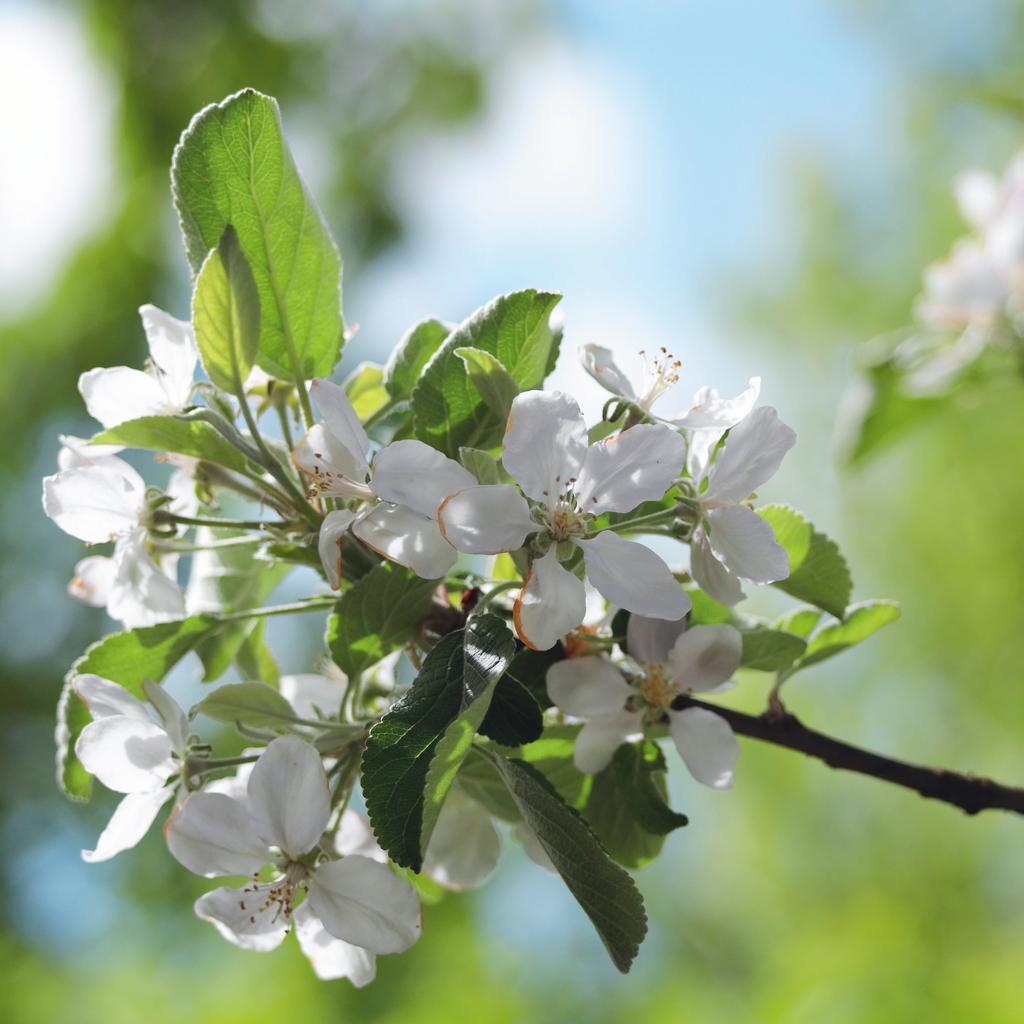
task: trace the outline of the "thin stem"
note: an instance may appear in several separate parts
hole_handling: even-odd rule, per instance
[[[158,521],[190,526],[205,526],[213,528],[226,528],[264,531],[267,527],[285,526],[285,523],[269,523],[265,520],[247,520],[220,518],[213,518],[181,515],[164,510],[160,510],[154,515]]]
[[[207,544],[183,544],[172,542],[158,542],[153,546],[162,551],[182,553],[215,550],[225,548],[257,544],[267,539],[259,536],[243,536],[220,540]]]
[[[672,705],[674,710],[696,707],[710,710],[727,721],[736,733],[805,754],[834,768],[853,772],[885,781],[917,792],[923,797],[940,801],[959,808],[970,816],[991,808],[1024,815],[1024,788],[1009,787],[983,777],[909,763],[865,750],[806,727],[792,714],[752,716],[717,704],[713,705],[684,695],[676,698]]]
[[[289,451],[293,450],[295,445],[288,414],[287,408],[278,402],[274,402],[274,406],[281,427],[283,439]]]
[[[615,532],[630,530],[648,525],[659,525],[669,522],[676,517],[677,511],[674,507],[637,517],[610,525],[605,529]]]
[[[338,602],[336,597],[325,598],[313,598],[302,601],[258,608],[246,609],[218,615],[217,620],[221,622],[239,621],[256,617],[267,617],[320,610],[325,608],[332,607]]]
[[[260,755],[242,755],[234,757],[216,758],[204,758],[190,759],[188,767],[190,774],[203,774],[216,770],[255,762]]]
[[[495,597],[502,593],[512,589],[522,587],[522,581],[505,581],[496,585],[482,597],[474,608],[472,613],[476,614],[483,610]]]

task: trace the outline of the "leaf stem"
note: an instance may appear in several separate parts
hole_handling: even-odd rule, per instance
[[[217,616],[218,621],[223,622],[238,621],[256,617],[266,617],[319,610],[333,606],[338,600],[334,597],[324,598],[312,598],[295,602],[258,608],[246,609],[222,614]]]

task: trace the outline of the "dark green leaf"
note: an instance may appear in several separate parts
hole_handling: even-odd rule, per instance
[[[575,764],[573,755],[576,741],[580,730],[580,726],[548,726],[540,739],[521,748],[518,755],[543,774],[567,803],[577,809],[582,809],[586,804],[591,791],[593,777],[580,771]]]
[[[517,746],[534,742],[539,739],[543,731],[543,719],[541,709],[529,690],[507,672],[497,685],[488,711],[479,729],[479,733],[505,746]]]
[[[127,421],[99,433],[91,440],[98,444],[118,444],[132,447],[186,455],[218,464],[232,470],[241,471],[246,467],[245,456],[208,423],[183,416],[171,415],[167,416],[146,416]]]
[[[472,746],[461,767],[457,779],[457,785],[469,796],[478,803],[492,816],[509,823],[521,822],[521,816],[500,774],[489,759]]]
[[[258,288],[261,316],[258,364],[273,375],[287,380],[328,375],[337,361],[343,339],[340,287],[341,260],[322,215],[303,184],[283,136],[277,101],[252,89],[246,89],[200,111],[187,128],[175,150],[172,163],[172,189],[190,266],[196,274],[229,223],[233,226]]]
[[[502,775],[520,813],[572,893],[592,922],[616,967],[627,973],[647,932],[647,921],[642,898],[630,876],[610,858],[589,826],[579,813],[565,803],[549,780],[532,765],[520,759],[506,759],[488,751],[487,755]]]
[[[543,711],[553,705],[546,688],[546,677],[548,669],[557,662],[565,659],[565,651],[560,642],[548,650],[538,651],[523,647],[517,654],[509,668],[507,675],[523,685],[528,690]]]
[[[392,399],[397,400],[409,399],[427,363],[451,332],[453,326],[431,318],[416,323],[400,340],[384,368],[383,383]]]

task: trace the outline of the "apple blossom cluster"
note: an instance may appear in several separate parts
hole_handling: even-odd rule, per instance
[[[701,786],[731,788],[740,748],[716,695],[768,673],[773,709],[785,680],[863,640],[897,614],[891,602],[851,602],[850,573],[836,545],[790,506],[758,504],[755,493],[774,477],[797,437],[760,398],[759,377],[733,399],[704,386],[683,411],[664,416],[657,407],[685,369],[662,349],[635,386],[601,345],[580,348],[583,369],[611,395],[598,422],[588,423],[573,396],[543,387],[560,354],[562,335],[552,316],[560,296],[529,289],[498,297],[456,325],[430,318],[412,326],[384,365],[363,363],[338,382],[329,379],[344,345],[336,249],[290,158],[273,101],[249,89],[199,113],[176,149],[171,179],[194,282],[190,315],[183,320],[148,305],[140,311],[150,354],[145,369],[94,368],[78,381],[86,410],[103,428],[89,440],[62,436],[57,471],[43,481],[43,511],[66,533],[98,549],[76,564],[68,593],[108,613],[122,627],[96,641],[69,669],[57,712],[58,779],[68,796],[88,799],[93,778],[122,797],[86,861],[105,861],[138,845],[159,816],[166,850],[191,874],[221,881],[195,901],[195,913],[235,946],[269,953],[292,933],[320,978],[372,981],[378,956],[404,952],[421,936],[420,894],[476,888],[490,879],[510,838],[541,868],[560,874],[621,971],[629,969],[647,929],[643,901],[628,871],[649,863],[687,818],[668,804],[666,746]],[[324,644],[283,672],[266,636],[268,619],[321,616]],[[743,611],[746,596],[768,586],[800,603],[780,617]],[[146,483],[142,451],[153,452],[163,481]],[[172,695],[204,689],[186,711]],[[274,599],[285,577],[299,600]]]

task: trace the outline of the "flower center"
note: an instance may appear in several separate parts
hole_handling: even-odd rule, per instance
[[[656,400],[679,381],[678,371],[682,362],[676,358],[663,346],[648,366],[644,350],[639,353],[644,364],[644,389],[639,399],[639,405],[648,412]]]
[[[308,872],[305,865],[295,862],[288,862],[284,869],[283,875],[268,886],[260,883],[258,873],[252,876],[252,884],[243,890],[244,895],[239,904],[241,911],[250,913],[249,920],[252,925],[256,923],[257,915],[272,914],[271,920],[275,922],[283,916],[290,921],[296,905],[296,896],[300,888],[304,890]]]
[[[560,477],[556,477],[556,483],[564,488],[552,501],[548,491],[544,492],[546,504],[540,509],[540,521],[555,542],[561,542],[585,535],[587,516],[579,510],[577,498],[574,489],[576,478],[568,478],[563,485]]]
[[[644,662],[642,666],[644,670],[644,675],[639,683],[640,694],[649,706],[662,710],[666,709],[679,693],[675,681],[667,676],[665,666],[655,663]]]

